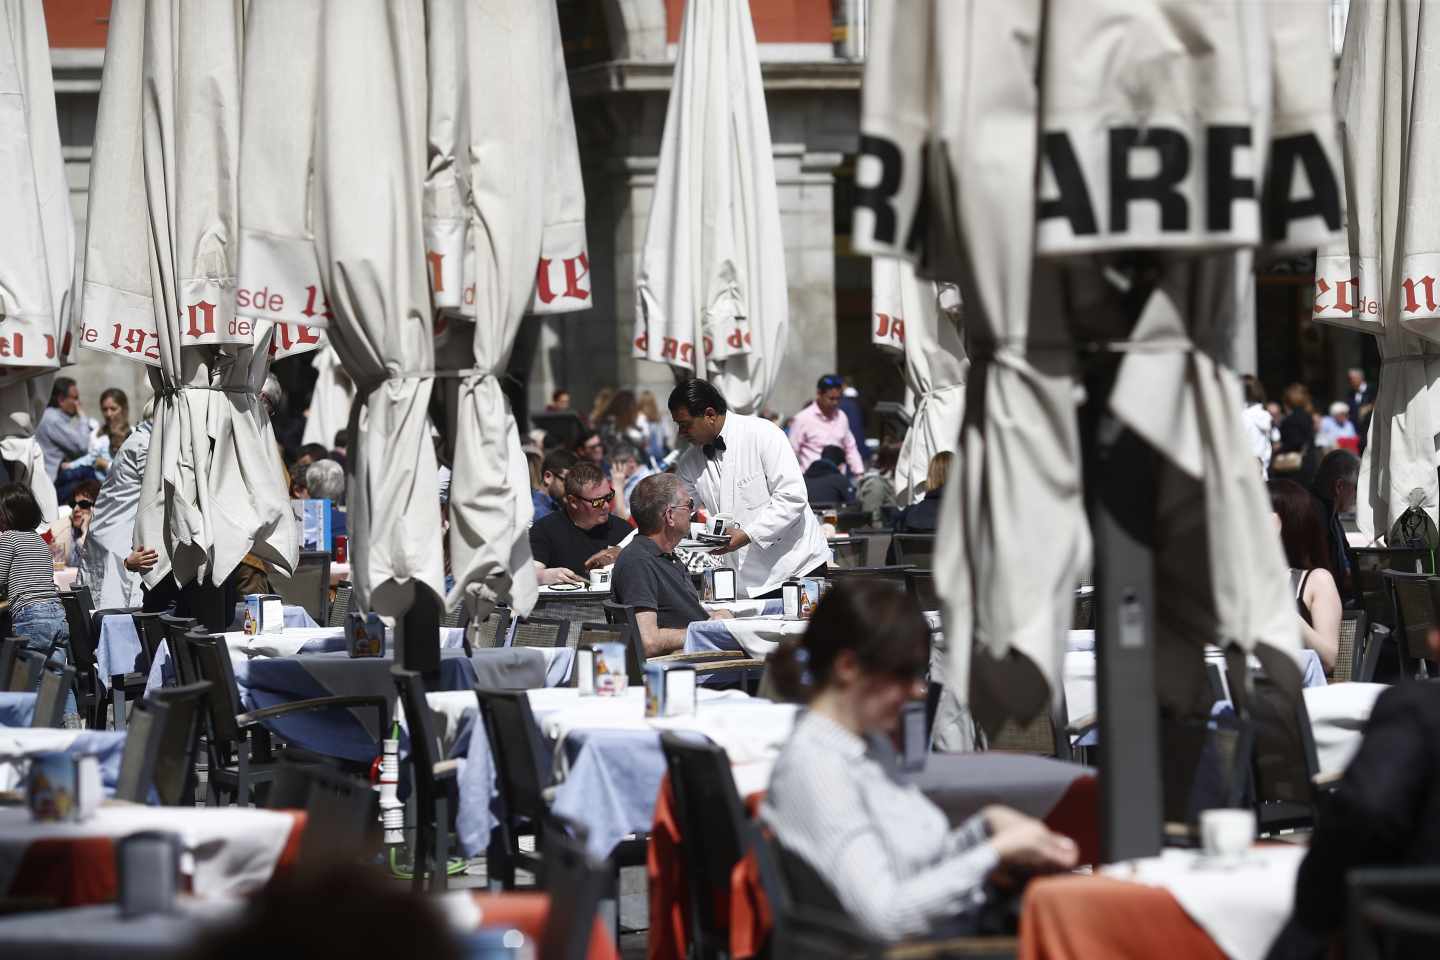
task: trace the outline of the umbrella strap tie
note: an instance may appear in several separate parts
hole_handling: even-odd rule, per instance
[[[454,379],[495,377],[499,378],[499,373],[481,368],[465,368],[463,369],[449,369],[402,371],[386,375],[385,380],[428,379]]]
[[[1381,362],[1382,367],[1395,364],[1419,362],[1423,363],[1432,360],[1440,360],[1440,354],[1409,354],[1411,355],[1396,356],[1384,358]]]
[[[258,390],[253,390],[247,386],[239,385],[187,385],[162,386],[157,392],[160,397],[169,399],[183,391],[208,391],[254,395],[258,397]]]

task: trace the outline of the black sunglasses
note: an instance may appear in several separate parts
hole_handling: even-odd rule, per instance
[[[603,505],[610,502],[613,498],[615,494],[614,489],[605,495],[595,498],[575,497],[578,501],[589,504],[592,508],[598,509]]]
[[[73,505],[74,509],[92,509],[94,505],[92,501],[85,499],[76,499]]]

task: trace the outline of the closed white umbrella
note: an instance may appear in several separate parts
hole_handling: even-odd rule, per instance
[[[1317,257],[1314,319],[1375,335],[1383,363],[1358,485],[1357,523],[1368,539],[1384,538],[1412,501],[1421,505],[1433,521],[1440,522],[1440,494],[1436,471],[1440,464],[1434,438],[1440,434],[1440,293],[1440,224],[1433,172],[1440,161],[1440,139],[1427,115],[1439,90],[1440,78],[1426,54],[1440,39],[1440,16],[1426,4],[1377,1],[1351,6],[1340,63],[1337,99],[1341,115],[1347,179],[1347,237]]]
[[[54,486],[44,468],[43,456],[33,436],[39,412],[32,399],[48,390],[48,374],[61,364],[71,317],[71,291],[75,256],[73,226],[60,142],[44,12],[38,4],[7,0],[0,7],[0,140],[9,146],[0,159],[0,211],[7,227],[0,235],[0,315],[5,321],[0,338],[0,454],[18,480],[31,486],[47,523],[55,518],[56,500]]]
[[[328,345],[315,353],[312,363],[317,375],[303,435],[303,443],[318,443],[330,449],[337,433],[347,427],[355,391],[354,386],[334,349]]]
[[[961,309],[954,285],[940,285],[916,277],[912,264],[895,258],[877,257],[872,260],[872,311],[875,315],[871,338],[882,336],[881,329],[889,329],[885,339],[903,343],[906,383],[917,399],[911,424],[901,447],[895,473],[896,500],[903,507],[918,499],[918,489],[925,483],[929,463],[937,453],[955,451],[964,410],[965,377],[968,366],[958,319]]]
[[[555,5],[528,0],[431,2],[431,160],[427,191],[427,235],[432,244],[431,277],[438,303],[460,277],[460,303],[452,309],[475,323],[450,325],[442,366],[459,377],[453,433],[453,472],[449,494],[451,566],[456,580],[447,601],[483,618],[498,601],[528,613],[538,592],[527,536],[532,514],[527,467],[513,416],[499,382],[525,314],[562,312],[589,308],[583,186]]]
[[[664,131],[653,199],[636,274],[635,356],[680,367],[714,383],[732,408],[743,413],[758,413],[778,376],[789,321],[784,251],[767,114],[749,3],[744,0],[714,0],[686,4]]]
[[[356,387],[348,455],[352,572],[361,607],[396,616],[410,609],[418,584],[443,596],[438,477],[427,412],[433,380],[434,354],[420,215],[425,135],[425,28],[420,3],[362,0],[342,4],[257,0],[249,5],[241,177],[242,229],[241,288],[270,291],[259,317],[323,326]]]
[[[1160,454],[1154,540],[1160,696],[1173,706],[1190,707],[1194,672],[1165,667],[1192,661],[1199,642],[1298,650],[1298,632],[1285,599],[1283,558],[1265,526],[1264,492],[1239,432],[1238,387],[1222,363],[1228,356],[1241,252],[1185,259],[1174,253],[1151,258],[1152,267],[1124,276],[1134,261],[1095,256],[1110,250],[1244,250],[1264,240],[1297,248],[1323,240],[1336,225],[1334,131],[1327,128],[1323,6],[1278,9],[1244,3],[1201,9],[1182,3],[1033,3],[999,5],[937,2],[896,8],[912,21],[893,31],[893,49],[911,57],[915,30],[937,42],[933,77],[897,87],[896,104],[929,103],[928,111],[905,116],[885,105],[873,136],[903,138],[868,151],[883,162],[859,184],[869,213],[856,221],[886,243],[869,247],[899,252],[914,234],[925,240],[912,251],[933,273],[960,280],[974,355],[961,449],[961,479],[942,506],[936,581],[947,594],[947,636],[953,653],[950,677],[986,725],[1033,714],[1057,686],[1073,589],[1086,563],[1088,534],[1082,505],[1075,414],[1074,337],[1124,341],[1109,411]],[[907,190],[906,169],[917,164],[929,124],[928,229],[912,231],[921,189]],[[915,72],[909,60],[893,69],[890,84]]]
[[[242,3],[232,1],[121,0],[112,6],[95,150],[84,284],[82,344],[152,363],[151,380],[157,391],[155,424],[138,507],[135,542],[162,548],[160,563],[145,576],[150,585],[172,572],[178,584],[207,581],[219,585],[247,553],[256,553],[285,573],[294,568],[296,545],[280,463],[258,394],[267,362],[266,338],[254,349],[254,333],[235,324],[235,255]]]

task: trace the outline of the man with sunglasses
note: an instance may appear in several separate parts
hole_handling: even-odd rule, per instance
[[[634,619],[648,658],[678,651],[683,647],[687,625],[698,620],[731,618],[730,610],[706,613],[689,572],[673,551],[687,536],[696,501],[680,479],[673,473],[651,475],[639,481],[631,496],[631,510],[639,533],[622,551],[616,563],[611,588],[613,601],[635,608]]]
[[[592,463],[582,461],[571,467],[565,479],[562,508],[536,521],[530,528],[530,544],[540,585],[587,583],[589,570],[613,564],[620,554],[619,544],[631,534],[631,526],[610,514],[615,494],[609,479]]]
[[[844,384],[843,379],[836,375],[825,375],[818,380],[816,400],[793,417],[789,431],[790,442],[803,472],[820,457],[826,447],[834,446],[843,449],[845,464],[853,482],[864,474],[864,466],[848,419],[841,407]]]

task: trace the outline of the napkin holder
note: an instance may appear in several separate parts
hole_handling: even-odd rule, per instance
[[[733,568],[723,567],[706,569],[702,575],[702,598],[704,602],[713,603],[733,602],[737,600],[737,573]]]
[[[282,633],[284,629],[284,610],[283,599],[277,594],[247,594],[245,598],[242,620],[242,631],[247,635],[274,634]]]
[[[617,642],[604,642],[591,645],[594,652],[593,677],[593,691],[596,696],[618,696],[624,693],[628,686],[628,676],[626,667],[625,644]]]
[[[291,503],[296,525],[297,538],[300,550],[304,551],[332,553],[333,549],[332,514],[333,505],[329,499],[291,499]]]
[[[350,658],[379,658],[385,656],[385,626],[378,614],[372,613],[364,614],[352,611],[346,615],[345,628],[346,649]]]
[[[696,672],[692,664],[662,663],[645,664],[645,714],[647,718],[661,718],[693,715],[696,711]]]
[[[808,620],[820,598],[820,584],[815,578],[801,578],[784,581],[781,587],[783,618],[789,620]]]
[[[595,696],[595,660],[596,652],[592,645],[586,644],[576,648],[574,670],[576,687],[579,696]]]
[[[88,819],[99,807],[103,793],[98,759],[92,755],[74,755],[60,750],[35,754],[31,757],[27,781],[27,804],[34,820],[79,822]]]
[[[182,845],[177,834],[160,831],[143,831],[120,838],[115,847],[119,907],[122,918],[127,919],[174,912],[181,863]]]

